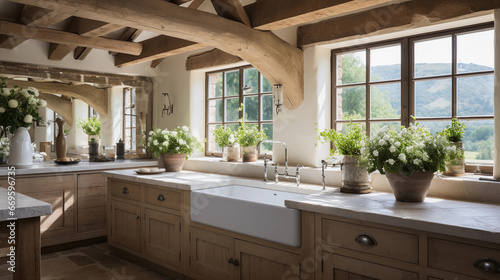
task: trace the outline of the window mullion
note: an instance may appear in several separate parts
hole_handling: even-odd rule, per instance
[[[366,70],[365,91],[365,101],[366,103],[365,116],[366,134],[369,135],[370,128],[370,124],[371,108],[371,98],[370,77],[370,64],[371,49],[368,48],[364,51],[366,51],[366,67],[365,72]]]
[[[455,76],[457,72],[457,38],[456,34],[452,34],[452,86],[452,110],[451,114],[452,118],[457,116],[457,80]]]

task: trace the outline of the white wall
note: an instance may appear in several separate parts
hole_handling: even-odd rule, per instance
[[[69,126],[69,124],[65,123],[65,129],[69,129],[69,133],[66,141],[67,145],[67,149],[76,149],[77,146],[84,146],[88,145],[88,137],[83,131],[77,124],[79,119],[88,119],[88,104],[78,99],[73,99],[72,103],[73,111],[73,127]]]
[[[108,89],[108,115],[101,118],[101,145],[115,145],[122,138],[123,102],[123,87],[116,87]]]

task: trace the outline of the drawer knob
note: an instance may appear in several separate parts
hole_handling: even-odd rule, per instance
[[[158,194],[157,200],[161,201],[165,201],[165,197],[161,194],[159,196]]]
[[[233,264],[234,261],[233,258],[230,258],[228,261],[228,263]]]
[[[137,215],[134,217],[137,219],[139,219],[139,216]]]
[[[375,246],[378,244],[374,237],[368,233],[360,233],[355,239],[356,242],[362,245],[367,246]]]
[[[127,187],[125,187],[122,189],[122,193],[125,194],[129,194],[129,191]]]
[[[498,262],[491,258],[480,258],[474,263],[474,267],[486,272],[500,273],[500,266]]]

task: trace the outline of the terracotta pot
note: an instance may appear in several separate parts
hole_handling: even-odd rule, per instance
[[[240,157],[240,146],[237,144],[229,146],[223,148],[222,159],[224,161],[231,162],[235,162],[239,161]]]
[[[166,172],[178,172],[182,170],[187,154],[161,154],[161,159],[166,170]]]
[[[400,172],[394,173],[387,172],[386,175],[392,190],[397,201],[406,202],[420,202],[424,201],[425,197],[430,186],[432,180],[434,176],[434,173],[429,171],[421,172],[417,172],[407,177],[403,172],[399,171]]]
[[[256,146],[250,146],[246,147],[242,147],[243,161],[244,162],[255,162],[257,159],[257,153]]]
[[[341,192],[352,193],[369,193],[373,190],[370,186],[370,176],[368,172],[366,167],[357,167],[358,161],[357,157],[348,156],[344,156],[342,164],[342,186],[340,190]]]

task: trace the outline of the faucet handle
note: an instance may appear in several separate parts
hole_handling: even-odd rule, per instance
[[[300,184],[300,168],[304,166],[299,164],[297,165],[296,166],[296,183],[298,187]]]

